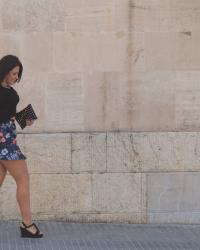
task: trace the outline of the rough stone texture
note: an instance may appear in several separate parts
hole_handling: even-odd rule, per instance
[[[94,174],[92,179],[93,185],[93,196],[94,210],[101,212],[111,212],[109,213],[116,212],[138,212],[138,213],[142,211],[141,196],[142,195],[141,190],[141,184],[142,186],[141,178],[141,174]]]
[[[65,131],[66,127],[70,128],[72,130],[76,130],[80,129],[83,130],[84,123],[83,118],[84,120],[83,107],[83,89],[80,74],[74,73],[69,74],[50,74],[48,83],[46,85],[46,93],[47,91],[46,100],[46,113],[45,126],[48,131],[54,131],[58,132]]]
[[[162,174],[158,173],[154,174],[147,174],[147,190],[148,188],[147,196],[148,210],[147,208],[148,216],[148,222],[154,223],[161,222],[170,223],[174,222],[191,223],[200,223],[200,205],[199,200],[200,196],[198,188],[199,184],[199,172],[190,173],[187,172],[183,173],[168,173]]]
[[[170,132],[168,133],[112,133],[108,134],[107,149],[107,166],[108,172],[148,172],[155,171],[153,172],[168,171],[199,171],[200,162],[199,159],[200,148],[199,147],[199,139],[200,141],[199,133],[176,133]]]
[[[0,208],[0,215],[1,219],[6,218],[15,218],[20,215],[19,211],[19,207],[16,200],[16,186],[15,182],[11,176],[9,175],[7,175],[3,185],[0,189],[0,201],[1,199]]]
[[[60,174],[67,173],[71,172],[71,134],[52,134],[54,135],[46,134],[45,136],[40,134],[33,135],[29,134],[25,134],[25,153],[27,157],[27,161],[30,167],[30,173],[38,173],[45,174],[49,173]]]
[[[105,172],[106,170],[106,135],[105,133],[101,134],[93,134],[95,133],[87,134],[83,133],[81,134],[77,133],[72,135],[72,143],[71,148],[72,156],[71,154],[72,160],[72,171],[77,173],[84,172]]]

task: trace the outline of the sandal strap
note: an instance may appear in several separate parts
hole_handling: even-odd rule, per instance
[[[24,228],[29,228],[33,226],[35,226],[35,227],[37,230],[36,234],[37,233],[39,233],[39,230],[35,223],[33,223],[27,226],[23,221],[22,224],[26,227]]]

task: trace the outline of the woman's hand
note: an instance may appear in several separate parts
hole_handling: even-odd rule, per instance
[[[27,118],[26,123],[27,124],[25,125],[30,126],[34,123],[34,120],[28,120]]]

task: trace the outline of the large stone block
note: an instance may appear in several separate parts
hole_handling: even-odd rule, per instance
[[[86,33],[82,38],[82,66],[84,71],[89,71],[89,72],[93,71],[108,72],[122,72],[126,70],[127,49],[128,41],[128,36],[124,32],[121,36],[117,33]]]
[[[180,71],[176,73],[176,90],[175,94],[176,100],[175,110],[176,128],[177,131],[183,130],[184,131],[199,131],[200,129],[200,120],[199,116],[200,110],[199,100],[200,96],[200,87],[199,85],[200,75],[199,71]]]
[[[66,29],[67,31],[76,32],[86,32],[113,31],[114,25],[114,11],[115,9],[113,0],[109,0],[111,1],[100,1],[96,2],[94,1],[90,2],[84,1],[84,3],[79,1],[79,6],[75,8],[75,7],[67,5],[66,12],[67,12],[66,19]]]
[[[146,66],[147,70],[151,71],[154,70],[173,70],[178,69],[178,65],[176,64],[177,60],[177,33],[173,32],[145,32],[145,54]]]
[[[20,212],[16,198],[16,185],[14,179],[9,175],[7,175],[1,188],[0,189],[0,201],[1,199],[0,206],[0,215],[1,219],[14,218],[18,217],[20,214]]]
[[[20,43],[18,39],[18,36],[14,35],[6,34],[1,33],[3,34],[0,34],[0,58],[8,54],[14,54],[19,56],[20,54]]]
[[[200,165],[199,154],[200,150],[199,145],[200,136],[199,133],[159,133],[109,133],[107,139],[107,172],[133,172],[164,171],[198,171]]]
[[[168,223],[173,222],[180,223],[198,223],[200,220],[200,194],[198,190],[200,176],[197,172],[192,173],[186,172],[184,173],[167,173],[163,174],[159,173],[153,174],[148,174],[147,181],[147,200],[148,208],[147,206],[148,218],[148,222],[153,223]]]
[[[92,176],[93,194],[93,210],[97,212],[105,213],[114,213],[118,212],[123,213],[125,212],[130,213],[141,213],[145,211],[145,190],[143,186],[145,181],[142,177],[142,174],[130,174],[118,173],[114,174],[107,173],[103,174],[95,174]]]
[[[177,34],[176,52],[177,58],[176,65],[176,69],[181,70],[200,70],[200,53],[198,49],[200,37],[200,33],[198,29],[198,31],[193,31],[191,32],[187,30],[187,32],[183,31]]]
[[[27,2],[26,0],[24,2],[24,29],[28,31],[64,31],[65,29],[65,12],[66,14],[65,5],[65,1],[61,0],[56,1],[54,0],[41,0],[31,1]]]
[[[72,171],[78,173],[85,171],[90,172],[105,172],[106,170],[106,137],[107,137],[105,133],[91,133],[87,134],[83,133],[84,134],[72,134]]]
[[[36,216],[64,216],[68,213],[78,213],[87,212],[91,211],[92,202],[91,175],[89,174],[34,174],[30,176],[31,184],[31,200],[33,215]]]
[[[59,0],[55,2],[54,0],[31,1],[27,2],[26,0],[8,2],[3,0],[1,2],[1,7],[2,25],[4,30],[15,31],[55,31],[60,30],[64,31],[65,27],[65,13],[66,13],[64,1],[63,0]]]
[[[81,131],[84,127],[84,115],[83,110],[84,112],[83,97],[83,88],[81,80],[81,74],[77,73],[72,73],[70,74],[50,74],[48,82],[46,85],[46,121],[45,126],[46,130],[51,131],[55,131],[59,132],[72,130],[71,131],[77,130]]]
[[[175,105],[175,90],[176,76],[175,72],[171,71],[155,71],[151,72],[132,74],[133,80],[133,85],[132,92],[134,103],[133,108],[131,112],[132,116],[132,126],[135,131],[170,131],[174,130],[175,126],[175,119],[174,115]]]
[[[52,48],[53,34],[50,32],[31,32],[27,33],[22,33],[20,36],[21,55],[21,59],[24,65],[24,67],[29,75],[32,75],[34,71],[35,72],[44,73],[48,72],[52,72],[53,66],[53,46]],[[42,57],[41,55],[42,52]]]
[[[11,1],[9,2],[5,0],[1,0],[1,6],[0,4],[1,9],[0,11],[2,23],[2,26],[3,30],[10,31],[12,31],[23,30],[24,26],[24,1]]]
[[[119,110],[121,105],[120,98],[120,92],[122,83],[120,82],[121,78],[121,74],[112,72],[106,73],[92,72],[94,73],[87,73],[83,74],[84,92],[84,108],[85,106],[84,119],[85,129],[88,131],[92,130],[99,131],[111,130],[115,130],[119,128],[120,118]],[[91,92],[93,97],[91,99]]]
[[[126,53],[128,41],[127,40],[127,35],[124,34],[119,36],[117,33],[99,33],[96,32],[92,33],[56,33],[54,36],[54,50],[55,66],[57,71],[63,71],[67,72],[74,71],[98,71],[102,72],[109,71],[117,71],[122,72],[125,70],[126,62]],[[62,52],[65,51],[65,53]]]
[[[27,157],[27,161],[30,167],[31,173],[40,173],[44,174],[53,173],[67,173],[71,171],[71,134],[64,134],[46,134],[45,135],[35,134],[34,135],[28,134],[25,135],[25,153]]]

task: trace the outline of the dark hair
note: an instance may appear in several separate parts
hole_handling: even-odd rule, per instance
[[[19,66],[19,70],[18,81],[19,82],[21,78],[23,70],[23,68],[22,64],[18,58],[19,57],[17,57],[13,55],[7,55],[3,57],[2,57],[0,61],[0,85],[4,79],[9,72],[14,68],[17,66]]]

